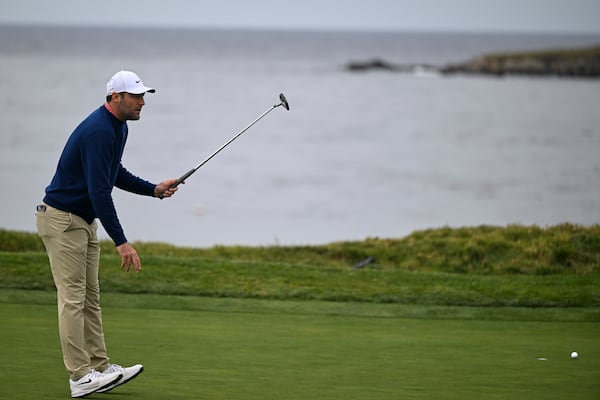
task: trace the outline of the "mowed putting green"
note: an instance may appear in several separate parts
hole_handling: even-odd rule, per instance
[[[107,294],[104,298],[105,333],[112,361],[126,365],[141,362],[146,370],[139,378],[109,394],[94,394],[90,399],[361,399],[600,399],[600,323],[595,309],[586,317],[587,311],[572,309],[563,310],[408,306],[379,304],[226,299],[140,295]],[[52,292],[0,290],[0,308],[2,355],[0,366],[0,399],[70,398],[59,346],[55,307]],[[579,351],[580,359],[570,360],[570,351]]]

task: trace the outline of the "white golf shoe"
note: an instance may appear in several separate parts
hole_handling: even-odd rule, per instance
[[[112,373],[104,374],[92,369],[88,374],[76,381],[69,380],[72,398],[77,398],[84,397],[112,385],[117,382],[122,378],[122,373],[116,371]]]
[[[143,372],[143,365],[139,364],[129,367],[124,368],[119,365],[115,364],[111,364],[106,370],[101,373],[104,375],[111,375],[116,373],[121,375],[121,378],[107,386],[106,386],[96,392],[104,393],[109,391],[133,379]]]

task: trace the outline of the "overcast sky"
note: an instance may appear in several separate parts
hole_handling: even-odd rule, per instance
[[[334,30],[429,30],[516,32],[547,32],[600,33],[600,0],[351,0],[216,0],[211,1],[193,0],[153,0],[137,1],[115,0],[0,0],[0,23],[35,24],[188,27],[321,29]]]

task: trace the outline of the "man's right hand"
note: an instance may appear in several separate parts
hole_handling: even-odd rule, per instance
[[[136,250],[127,242],[123,244],[116,247],[117,250],[122,260],[121,267],[127,271],[125,272],[129,272],[131,267],[133,266],[135,272],[139,272],[142,268],[140,259],[138,255]]]
[[[178,181],[177,177],[172,179],[169,179],[161,182],[155,186],[154,193],[154,197],[159,197],[160,199],[167,198],[173,196],[176,191],[179,190],[177,186],[173,187]],[[185,182],[180,182],[183,183]]]

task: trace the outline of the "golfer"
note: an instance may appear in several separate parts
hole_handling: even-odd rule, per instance
[[[57,292],[59,331],[64,363],[70,377],[71,397],[83,397],[95,392],[106,392],[134,378],[144,370],[141,364],[125,368],[109,362],[103,332],[98,275],[100,250],[97,235],[97,217],[113,241],[122,260],[121,265],[128,273],[132,267],[137,273],[142,267],[138,253],[128,242],[118,218],[111,194],[114,187],[138,194],[163,198],[172,196],[178,189],[170,187],[177,179],[166,180],[158,184],[153,184],[134,175],[122,166],[121,160],[128,133],[127,120],[139,120],[146,92],[154,93],[155,89],[146,87],[134,72],[120,71],[107,82],[106,103],[91,113],[71,134],[60,157],[54,177],[45,192],[43,203],[37,206],[37,230],[46,248]]]

